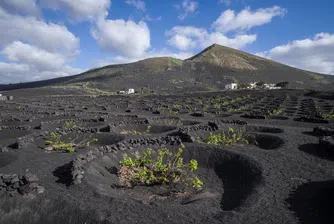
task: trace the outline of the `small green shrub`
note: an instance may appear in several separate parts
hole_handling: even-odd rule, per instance
[[[222,106],[218,103],[215,103],[214,106],[215,109],[220,109],[221,107]]]
[[[245,134],[244,130],[240,129],[238,131],[234,131],[233,127],[228,129],[230,130],[226,133],[224,132],[220,134],[213,134],[211,131],[209,137],[205,142],[206,144],[217,145],[221,145],[230,146],[230,145],[238,143],[249,144],[249,142],[247,139],[247,134]]]
[[[121,161],[119,162],[120,166],[118,173],[121,185],[131,187],[138,185],[144,185],[148,186],[153,185],[179,183],[184,184],[187,186],[191,185],[194,188],[198,190],[202,188],[203,183],[194,173],[198,168],[197,160],[190,160],[189,164],[185,164],[181,155],[185,147],[181,145],[177,152],[174,153],[165,148],[158,149],[155,157],[152,149],[148,148],[141,154],[137,154],[135,158],[132,158],[125,155]]]
[[[54,132],[51,132],[51,138],[45,141],[45,143],[49,148],[50,151],[59,151],[66,152],[70,153],[75,152],[75,149],[80,148],[87,147],[91,145],[93,143],[98,141],[99,140],[95,138],[90,140],[85,140],[77,144],[72,141],[68,143],[62,141],[61,139],[62,135]]]
[[[179,109],[183,107],[181,104],[174,104],[173,107],[177,109]]]
[[[334,119],[334,110],[333,110],[329,113],[324,115],[324,118],[327,119]]]
[[[166,108],[164,106],[160,105],[159,105],[157,109],[160,111],[162,111]]]
[[[150,133],[151,129],[152,126],[148,125],[146,131],[146,133]]]
[[[269,110],[268,108],[267,113],[267,114],[272,115],[279,115],[283,113],[285,109],[286,108],[282,107],[281,108]]]
[[[70,120],[69,120],[65,122],[64,127],[65,128],[69,129],[73,129],[78,128],[78,127],[75,122],[76,121]]]
[[[199,143],[202,143],[203,142],[201,138],[200,137],[196,137],[195,141]]]
[[[151,132],[151,127],[153,126],[148,125],[145,131],[143,132],[138,131],[134,130],[130,131],[131,130],[127,131],[129,130],[124,130],[119,133],[124,134],[130,134],[139,135],[150,134]]]

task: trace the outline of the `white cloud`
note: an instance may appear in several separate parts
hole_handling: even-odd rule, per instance
[[[278,46],[266,52],[262,52],[261,54],[270,59],[286,64],[299,68],[316,72],[327,74],[334,74],[334,34],[324,33],[318,33],[313,38],[309,38],[301,40],[296,40],[292,42],[285,45]]]
[[[1,36],[0,41],[0,49],[1,53],[8,62],[0,62],[0,75],[2,83],[10,83],[32,81],[76,74],[83,70],[70,67],[68,63],[71,59],[79,53],[79,39],[72,34],[65,26],[57,24],[45,22],[32,16],[22,16],[18,14],[14,15],[9,13],[0,7],[0,30],[4,31]]]
[[[232,1],[233,0],[219,0],[220,5],[221,4],[225,4],[227,6],[231,5]]]
[[[39,10],[36,3],[37,0],[1,0],[0,3],[0,7],[11,13],[16,14],[32,15],[36,16],[39,15]]]
[[[178,49],[181,50],[185,50],[192,49],[196,47],[196,42],[190,38],[186,36],[177,34],[175,34],[172,38],[168,40],[169,45],[174,46]]]
[[[202,28],[198,28],[189,26],[181,27],[183,26],[177,26],[166,32],[166,35],[172,37],[168,40],[168,44],[180,50],[187,51],[196,48],[196,47],[205,48],[212,44],[216,43],[234,48],[240,49],[256,41],[257,37],[256,35],[237,35],[232,38],[230,38],[219,32],[214,32],[210,33],[206,30]]]
[[[1,54],[8,59],[11,63],[0,62],[0,72],[1,82],[6,83],[11,82],[11,83],[31,81],[46,79],[77,74],[84,71],[82,69],[72,68],[65,63],[72,58],[56,53],[51,53],[37,47],[26,44],[19,41],[15,41],[8,45],[2,50]]]
[[[26,64],[12,63],[8,63],[0,62],[0,71],[1,83],[9,83],[28,82],[49,79],[58,77],[62,77],[71,75],[78,74],[84,71],[85,70],[72,68],[68,66],[63,67],[56,71],[38,71]]]
[[[185,52],[173,53],[165,49],[164,49],[160,51],[154,51],[148,52],[144,55],[141,57],[134,57],[136,58],[129,57],[119,56],[108,58],[101,60],[97,60],[94,62],[94,66],[100,67],[108,65],[117,64],[121,64],[130,63],[149,58],[158,57],[171,57],[184,60],[193,56],[193,52]]]
[[[206,47],[215,43],[222,45],[231,47],[237,49],[241,49],[257,40],[257,35],[253,34],[254,35],[241,34],[243,35],[237,35],[232,38],[230,38],[221,33],[215,32],[214,32],[210,34],[209,35],[201,44],[202,48]]]
[[[34,67],[37,71],[42,71],[46,69],[51,70],[56,70],[62,67],[65,63],[66,57],[60,54],[56,53],[51,53],[33,46],[23,43],[19,41],[16,41],[8,45],[7,45],[1,53],[9,60],[15,62],[20,62],[25,64],[29,64],[29,66]]]
[[[148,15],[144,15],[146,16],[142,17],[141,21],[152,21],[152,18]]]
[[[214,29],[211,33],[207,29],[188,26],[177,26],[166,32],[165,35],[171,37],[167,42],[169,45],[181,50],[185,51],[200,47],[203,48],[215,43],[238,49],[241,49],[257,40],[257,35],[253,34],[244,34],[238,33],[231,37],[227,36],[226,32],[234,30],[248,30],[255,26],[259,26],[270,22],[274,16],[285,15],[286,10],[277,6],[271,7],[273,8],[259,9],[253,13],[248,7],[236,15],[232,10],[225,10],[221,15],[212,25]]]
[[[77,53],[77,49],[79,46],[79,39],[74,36],[65,26],[52,23],[46,23],[33,17],[26,17],[15,15],[10,14],[6,12],[0,8],[0,30],[2,30],[0,41],[0,46],[2,46],[11,43],[16,40],[20,40],[36,46],[51,52],[59,51],[73,54]]]
[[[254,55],[265,58],[267,58],[266,52],[258,52],[254,53]]]
[[[128,4],[133,6],[139,10],[146,11],[145,2],[141,0],[126,0],[125,2]]]
[[[111,4],[111,0],[44,0],[39,3],[45,8],[50,8],[56,10],[62,9],[66,10],[66,11],[71,19],[79,21],[103,19],[104,18],[108,15],[108,10]]]
[[[184,20],[188,15],[194,13],[198,7],[198,2],[191,0],[182,0],[184,1],[180,4],[176,5],[176,7],[177,9],[182,11],[182,15],[181,13],[178,17],[180,20]]]
[[[91,33],[93,37],[102,48],[107,51],[120,54],[127,57],[141,57],[150,47],[150,31],[145,22],[141,21],[137,23],[131,20],[126,21],[122,20],[99,20],[96,25],[96,27],[92,29]]]
[[[251,11],[249,7],[236,14],[235,11],[229,9],[223,12],[220,16],[212,25],[215,30],[219,32],[225,33],[236,30],[249,30],[254,27],[263,25],[271,22],[274,17],[279,16],[284,16],[287,11],[279,6],[272,6],[274,7],[262,9],[262,8],[255,11]]]

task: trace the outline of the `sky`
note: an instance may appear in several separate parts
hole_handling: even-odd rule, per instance
[[[296,67],[316,72],[334,75],[334,16],[333,12],[334,0],[282,0],[278,1],[270,0],[0,0],[0,83],[13,83],[40,80],[77,74],[89,69],[111,64],[129,63],[147,58],[167,56],[183,59],[188,58],[214,43],[230,47]]]

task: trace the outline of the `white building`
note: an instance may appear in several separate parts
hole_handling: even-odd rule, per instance
[[[249,83],[249,88],[252,89],[258,88],[257,87],[257,83],[256,82],[253,82]]]
[[[229,90],[238,89],[238,84],[236,83],[231,83],[226,85],[225,84],[225,89]]]
[[[127,92],[123,91],[119,91],[119,94],[125,94]]]
[[[128,92],[128,94],[134,94],[135,92],[135,90],[133,89],[129,89]]]

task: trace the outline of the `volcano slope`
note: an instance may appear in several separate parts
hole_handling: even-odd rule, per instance
[[[111,94],[123,90],[127,90],[131,88],[144,92],[169,93],[179,93],[199,91],[217,91],[225,88],[225,85],[229,83],[240,83],[261,82],[270,83],[289,82],[288,88],[329,90],[333,90],[334,82],[334,76],[315,73],[295,68],[224,46],[214,44],[191,58],[183,60],[168,57],[150,58],[133,63],[118,65],[111,65],[100,68],[92,69],[78,75],[35,82],[4,85],[0,85],[0,91],[28,88],[39,87],[45,95],[55,91],[59,94],[70,91],[85,94]]]
[[[334,126],[333,118],[334,100],[327,94],[313,92],[280,90],[276,91],[244,91],[156,96],[152,95],[110,96],[64,96],[52,97],[42,96],[36,91],[34,96],[19,95],[12,101],[0,102],[1,117],[0,130],[0,223],[172,223],[264,223],[334,223],[334,193]],[[182,156],[186,163],[195,158],[198,163],[197,175],[204,184],[201,191],[175,191],[170,184],[124,187],[119,186],[119,164],[125,153],[130,157],[151,147],[153,151],[165,147],[174,152],[184,144]],[[214,136],[228,136],[233,139],[233,133],[241,133],[242,138],[231,143],[216,144]],[[58,135],[61,142],[73,144],[74,152],[66,148],[56,151],[54,144],[48,145],[46,139],[56,141]]]

